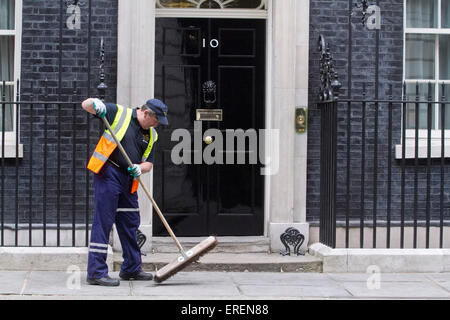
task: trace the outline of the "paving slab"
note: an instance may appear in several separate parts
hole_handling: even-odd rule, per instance
[[[239,296],[239,292],[228,273],[222,272],[217,272],[213,273],[209,272],[180,272],[160,284],[154,282],[138,281],[132,281],[132,294],[135,296],[166,296],[195,297],[202,296],[206,297],[227,296]]]
[[[403,274],[403,273],[392,274],[378,273],[378,277],[383,281],[398,282],[418,282],[427,281],[428,279],[425,274],[421,273],[407,273]],[[329,278],[341,282],[366,282],[374,274],[370,273],[325,273]]]
[[[167,280],[160,284],[164,284],[169,282],[173,284],[197,284],[201,285],[208,284],[227,284],[232,283],[232,279],[230,274],[226,272],[214,272],[196,271],[191,272],[179,272],[174,275]],[[133,283],[146,283],[141,281],[133,281]]]
[[[436,283],[438,284],[437,285],[442,288],[446,290],[450,293],[450,281],[446,281],[444,282],[440,281]]]
[[[24,295],[51,295],[74,296],[78,296],[93,295],[101,297],[106,296],[126,296],[131,295],[131,287],[129,281],[122,281],[119,287],[106,287],[93,285],[89,285],[86,281],[86,272],[80,272],[79,276],[80,276],[79,282],[72,277],[75,275],[63,272],[54,272],[34,271],[29,274],[25,288],[23,292]],[[118,272],[110,272],[110,276],[113,278],[118,278]]]
[[[426,277],[435,281],[443,281],[445,282],[450,281],[450,273],[430,273],[432,274],[427,274]]]
[[[301,286],[297,285],[285,286],[276,286],[254,285],[240,285],[239,288],[243,294],[252,298],[256,296],[261,297],[272,297],[276,296],[280,297],[303,298],[311,298],[315,297],[330,298],[336,297],[347,298],[352,298],[351,294],[343,288],[336,284],[332,286]]]
[[[0,271],[0,294],[4,295],[15,294],[20,294],[25,280],[28,272],[24,271]]]
[[[335,286],[336,282],[328,277],[324,274],[316,273],[267,273],[263,272],[255,273],[249,273],[246,272],[242,273],[229,273],[235,283],[239,285],[262,285],[285,286],[291,286],[294,284],[300,286]]]
[[[173,281],[169,279],[164,282],[165,283],[157,284],[153,282],[147,283],[139,283],[135,280],[132,284],[132,294],[135,296],[174,296],[185,297],[189,299],[200,299],[199,297],[210,297],[226,296],[230,297],[239,296],[240,293],[235,285],[231,284],[214,284],[184,283]]]
[[[342,286],[351,293],[354,297],[371,298],[405,298],[414,299],[437,298],[442,298],[446,299],[450,298],[450,292],[431,282],[393,282],[381,281],[379,289],[369,289],[367,283],[357,282],[350,282],[342,283]]]
[[[450,299],[450,273],[410,274],[380,274],[380,289],[369,289],[368,284],[371,274],[332,274],[310,273],[232,272],[214,272],[204,271],[180,272],[162,283],[158,284],[152,281],[122,281],[119,287],[106,287],[87,285],[86,280],[86,271],[77,273],[79,284],[78,288],[73,274],[57,271],[0,271],[0,299],[120,299],[150,299],[189,300],[195,299],[216,300],[277,299],[283,300],[300,299]],[[110,272],[111,277],[118,278],[118,272]]]

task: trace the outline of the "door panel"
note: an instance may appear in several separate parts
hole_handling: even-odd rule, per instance
[[[171,150],[179,141],[172,142],[170,138],[173,131],[178,128],[188,129],[191,134],[191,150],[194,150],[194,121],[196,117],[196,109],[223,109],[223,121],[203,121],[201,136],[208,128],[217,128],[222,132],[225,144],[226,129],[264,129],[265,65],[265,20],[156,18],[156,31],[155,97],[164,101],[169,107],[169,126],[158,128],[159,137],[156,149],[157,155],[154,168],[154,194],[156,202],[161,204],[163,213],[176,234],[180,236],[233,235],[262,235],[264,219],[263,214],[264,177],[260,175],[260,164],[248,164],[249,153],[258,151],[246,149],[247,164],[188,164],[175,165],[171,159]],[[216,100],[213,104],[205,101],[202,91],[202,84],[209,80],[216,84]],[[155,213],[153,214],[154,235],[168,235]],[[237,158],[237,153],[236,149],[225,151]],[[191,163],[194,161],[194,151],[190,151]],[[202,142],[202,149],[207,145]]]
[[[219,48],[219,57],[247,57],[254,58],[256,54],[256,29],[247,28],[243,29],[239,28],[218,28],[218,36],[220,45]]]

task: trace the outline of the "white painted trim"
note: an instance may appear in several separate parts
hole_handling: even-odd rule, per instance
[[[21,55],[22,23],[22,0],[16,0],[15,3],[16,5],[15,10],[15,50],[14,59],[15,57],[14,66],[14,80],[20,79],[21,65]],[[18,88],[15,85],[14,96],[16,96]]]
[[[436,84],[436,83],[441,84],[441,83],[450,84],[450,80],[443,80],[425,79],[405,79],[404,81],[407,83],[417,83],[415,82],[424,83],[428,83],[430,82]]]
[[[0,30],[0,36],[15,36],[16,32],[15,30]]]
[[[5,134],[5,143],[4,158],[17,158],[23,158],[23,144],[18,143],[20,144],[19,145],[18,155],[16,155],[16,149],[15,136],[13,141],[12,142],[10,138],[6,139],[7,134],[6,136]],[[0,140],[0,158],[1,160],[2,154],[2,145]],[[1,139],[1,133],[0,135],[0,139]]]
[[[450,29],[448,28],[441,29],[435,28],[405,28],[405,33],[412,34],[450,34]]]
[[[438,28],[440,29],[442,24],[441,21],[442,10],[440,9],[442,8],[441,5],[441,0],[438,0]]]
[[[441,148],[441,140],[435,139],[431,139],[431,149],[430,158],[441,158],[442,149]],[[418,159],[426,159],[428,156],[428,141],[425,139],[419,139],[418,144]],[[415,159],[415,139],[406,139],[405,159]],[[445,139],[444,152],[444,158],[450,158],[450,140]],[[402,159],[402,145],[398,143],[395,147],[395,157],[397,160]]]
[[[406,130],[405,131],[405,137],[408,139],[414,139],[415,137],[415,129],[408,129]],[[431,130],[431,138],[433,139],[440,140],[441,134],[441,130]],[[419,139],[427,139],[428,135],[427,133],[427,129],[419,129],[418,132]],[[446,138],[450,138],[450,130],[446,129],[444,133],[445,133]]]
[[[154,28],[155,16],[155,0],[119,0],[118,5],[118,34],[117,89],[117,103],[129,106],[139,106],[154,95],[154,58],[155,38]],[[152,205],[141,188],[138,189],[139,205],[141,209],[141,227],[151,225],[152,217]],[[153,173],[143,174],[141,179],[148,188],[151,195],[153,194],[152,181],[152,177]],[[145,236],[150,236],[147,232]]]
[[[12,84],[14,87],[13,98],[12,96],[14,102],[16,99],[18,89],[16,85],[18,79],[20,79],[21,67],[21,50],[22,28],[22,0],[15,0],[15,23],[14,30],[0,30],[0,36],[14,36],[14,76],[13,81],[4,82],[7,86]],[[13,105],[13,130],[11,131],[5,132],[5,158],[16,158],[16,116],[17,118],[16,109],[16,105]],[[23,157],[23,146],[20,142],[20,130],[19,132],[19,153],[18,157],[21,158]],[[2,157],[1,152],[1,145],[2,141],[0,141],[0,158]],[[0,133],[0,140],[1,138],[1,131]],[[20,122],[19,125],[20,128]]]
[[[238,9],[228,10],[204,9],[200,10],[196,9],[192,10],[186,9],[155,9],[155,14],[148,17],[152,22],[153,27],[156,18],[168,17],[211,18],[223,18],[262,19],[266,19],[266,95],[265,100],[266,124],[266,128],[270,128],[272,121],[271,109],[272,109],[272,89],[273,84],[272,73],[273,54],[272,37],[272,31],[273,9],[272,0],[269,0],[267,10],[242,10]],[[124,15],[119,17],[119,43],[125,43],[120,39],[132,36],[128,33],[133,31],[126,25],[130,16],[127,8],[120,6],[127,2],[123,0],[119,2],[120,11]],[[120,51],[125,47],[119,45],[118,64],[131,64],[128,66],[118,67],[118,83],[124,83],[128,80],[124,78],[127,72],[124,68],[130,68],[133,62],[128,51]],[[265,176],[264,232],[266,237],[269,231],[270,213],[270,176]],[[121,88],[118,84],[118,99],[132,100],[132,89]],[[153,84],[155,80],[155,57],[153,51],[146,60],[153,78]],[[155,50],[155,36],[153,35],[148,40],[149,45]],[[150,221],[142,221],[142,224],[151,226],[152,214],[150,214]],[[270,154],[269,145],[270,141],[266,141],[266,155]],[[152,194],[153,176],[149,175],[150,188]],[[148,89],[153,93],[154,87]],[[150,31],[154,32],[154,26]]]
[[[273,0],[267,0],[267,15],[268,13],[266,24],[266,91],[265,104],[265,129],[271,129],[272,117],[272,89],[273,81],[272,76],[273,50],[273,46],[272,42],[273,38]],[[269,235],[270,212],[271,192],[271,175],[265,175],[264,198],[264,237]],[[267,163],[267,157],[271,155],[270,142],[266,138],[265,145],[265,163]]]
[[[441,83],[450,84],[450,80],[439,80],[439,35],[450,35],[450,28],[441,29],[441,0],[438,0],[438,28],[406,28],[406,1],[404,1],[403,20],[403,72],[403,81],[408,84],[413,83],[430,83],[434,84],[435,96],[434,100],[439,101],[439,87]],[[406,34],[431,34],[435,35],[435,79],[406,79]],[[406,149],[406,158],[414,158],[414,142],[411,151],[410,143],[411,139],[414,141],[415,129],[405,129]],[[426,149],[423,157],[422,144],[426,143],[427,130],[419,129],[419,139],[421,140],[425,139],[425,141],[419,141],[419,158],[427,158]],[[432,130],[432,139],[435,139],[439,141],[439,158],[440,156],[440,144],[441,130],[436,130]],[[396,145],[396,158],[400,159],[402,158],[401,151],[402,145]],[[434,124],[436,125],[440,124],[439,118],[440,114],[439,112],[435,112]],[[449,130],[445,130],[445,145],[450,141],[450,134],[448,134]],[[431,154],[435,154],[437,149],[432,146]],[[450,155],[446,149],[445,156]],[[402,123],[402,133],[403,131],[403,127],[406,123]],[[400,155],[397,154],[398,150],[400,150]],[[433,108],[437,108],[436,104]],[[408,155],[412,152],[412,156]]]
[[[268,15],[268,10],[244,9],[198,9],[176,8],[170,9],[156,9],[155,17],[158,18],[174,17],[181,18],[217,18],[252,19],[267,19]]]
[[[405,80],[406,76],[406,34],[406,0],[405,0],[403,6],[404,6],[403,11],[403,57],[402,75],[402,79]]]

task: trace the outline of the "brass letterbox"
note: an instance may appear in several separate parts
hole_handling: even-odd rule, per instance
[[[223,117],[223,109],[196,109],[196,120],[199,121],[222,121]]]

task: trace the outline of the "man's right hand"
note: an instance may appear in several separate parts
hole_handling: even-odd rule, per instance
[[[94,109],[98,117],[100,117],[102,120],[105,116],[106,114],[106,107],[105,105],[100,99],[96,98],[94,100],[93,98],[93,103]]]

